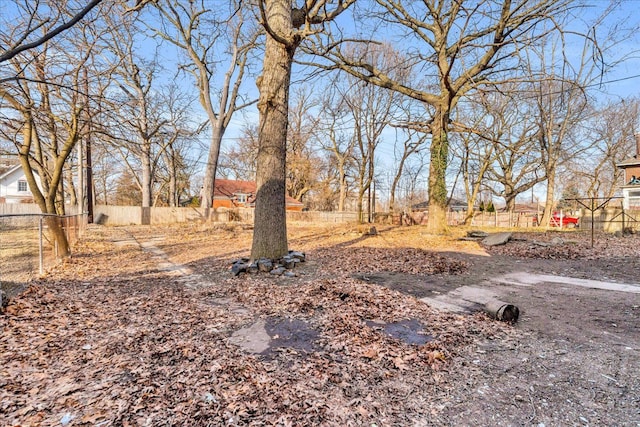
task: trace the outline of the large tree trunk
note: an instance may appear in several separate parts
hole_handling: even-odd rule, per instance
[[[70,254],[70,250],[67,237],[61,222],[63,220],[57,216],[47,216],[45,222],[47,226],[49,232],[52,239],[50,240],[54,241],[56,246],[55,251],[57,258],[67,258]]]
[[[285,200],[286,139],[288,126],[288,101],[292,62],[296,46],[286,46],[275,39],[268,33],[267,37],[263,67],[263,73],[258,82],[260,93],[258,108],[260,112],[256,183],[257,189],[251,259],[267,258],[274,259],[279,258],[288,253]],[[267,11],[269,26],[280,34],[290,34],[292,28],[290,3],[286,1],[277,1],[268,3]]]
[[[441,234],[445,232],[447,228],[447,221],[446,217],[447,205],[446,170],[449,146],[447,130],[448,122],[448,112],[441,111],[436,114],[436,118],[431,126],[432,130],[432,141],[430,149],[429,185],[428,192],[429,200],[428,223],[427,227],[429,232],[435,234]]]
[[[506,210],[507,212],[511,212],[515,211],[516,194],[514,193],[507,193],[505,196],[505,200]]]

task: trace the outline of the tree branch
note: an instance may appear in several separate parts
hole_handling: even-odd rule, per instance
[[[22,52],[39,46],[73,26],[81,20],[88,13],[104,0],[92,0],[86,7],[79,12],[69,21],[55,28],[40,38],[34,41],[7,51],[0,55],[0,63],[7,61],[11,59]]]

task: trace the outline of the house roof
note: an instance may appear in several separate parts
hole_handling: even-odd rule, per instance
[[[2,175],[7,171],[16,167],[16,166],[20,166],[19,158],[15,155],[9,155],[3,154],[1,155],[0,156],[0,175]]]
[[[629,158],[620,162],[615,165],[620,168],[624,168],[632,166],[639,166],[640,164],[640,154],[630,158]]]
[[[245,194],[250,195],[249,199],[249,203],[255,203],[256,185],[255,181],[246,181],[223,179],[216,178],[214,189],[214,197],[222,197],[231,198],[237,194]],[[286,196],[286,206],[303,206],[303,203],[300,202],[292,197]]]
[[[0,165],[0,180],[2,180],[9,176],[15,172],[20,170],[23,168],[22,167],[19,163],[18,165],[14,165],[7,168]],[[34,176],[39,179],[39,174],[37,170],[33,169]]]
[[[220,196],[231,197],[236,194],[255,194],[256,188],[255,182],[249,181],[239,181],[235,180],[223,179],[216,178],[215,182],[214,191],[214,196]]]
[[[17,170],[18,170],[22,167],[18,164],[19,165],[15,165],[7,167],[0,165],[0,180],[1,180],[8,176]]]

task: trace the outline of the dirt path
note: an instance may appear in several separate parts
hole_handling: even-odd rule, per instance
[[[515,304],[521,309],[520,321],[514,327],[519,333],[513,341],[490,340],[467,349],[464,356],[454,363],[464,379],[451,397],[455,404],[447,406],[440,419],[449,425],[640,425],[640,377],[637,370],[640,365],[640,284],[636,281],[625,283],[629,279],[640,279],[640,261],[626,259],[620,269],[620,260],[612,259],[582,261],[570,260],[523,259],[496,255],[488,257],[455,253],[450,257],[469,262],[469,268],[464,274],[433,277],[426,280],[413,276],[389,273],[369,276],[369,281],[412,294],[427,301],[447,301],[465,306],[461,290],[472,287],[478,287],[505,301]]]

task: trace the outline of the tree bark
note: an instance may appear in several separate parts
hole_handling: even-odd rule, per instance
[[[554,211],[555,205],[556,171],[555,164],[547,167],[547,188],[545,204],[541,221],[539,225],[546,227],[550,225],[553,209]]]
[[[210,146],[206,166],[202,194],[201,207],[205,209],[207,220],[209,217],[209,210],[213,205],[215,182],[215,178],[217,171],[219,156],[224,129],[220,119],[213,113],[213,110],[207,111],[210,122],[213,127]]]
[[[142,146],[141,165],[142,171],[141,184],[142,202],[141,206],[144,208],[147,207],[151,207],[152,193],[152,169],[151,162],[150,143],[143,140]]]
[[[341,171],[339,176],[340,184],[339,190],[338,211],[343,213],[345,209],[345,205],[347,190],[346,173],[345,175],[343,171]]]
[[[441,234],[445,232],[447,228],[446,212],[447,208],[446,170],[448,159],[449,145],[447,128],[449,114],[440,107],[442,110],[437,113],[436,118],[432,124],[432,141],[430,149],[429,184],[428,190],[429,202],[428,221],[427,228],[430,233],[437,234]]]
[[[56,214],[55,199],[55,190],[48,192],[45,197],[39,189],[35,179],[34,170],[29,160],[29,155],[33,142],[36,137],[34,134],[33,117],[29,108],[22,111],[25,122],[23,130],[23,142],[19,152],[19,158],[21,166],[36,203],[43,214]],[[46,223],[52,239],[51,240],[56,242],[57,248],[56,256],[59,258],[67,258],[70,254],[70,250],[67,238],[58,217],[52,216],[46,216]],[[43,178],[42,182],[47,182]]]
[[[286,139],[288,127],[288,102],[292,63],[296,45],[282,43],[274,38],[268,32],[263,63],[263,74],[258,80],[260,95],[258,105],[260,115],[259,128],[256,186],[257,190],[255,212],[253,241],[251,255],[252,259],[266,258],[277,259],[288,253],[285,195],[286,187]],[[290,2],[283,0],[266,2],[268,23],[272,30],[285,35],[291,34],[293,28],[292,23]]]

